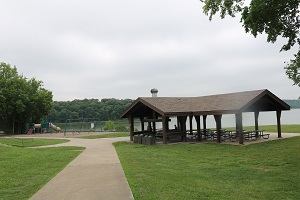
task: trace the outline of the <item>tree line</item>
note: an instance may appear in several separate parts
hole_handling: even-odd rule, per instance
[[[75,122],[76,121],[92,119],[104,121],[113,120],[120,120],[120,113],[124,111],[134,100],[128,99],[120,99],[122,100],[112,98],[102,99],[103,100],[95,99],[85,99],[81,100],[77,99],[70,101],[54,101],[54,105],[52,110],[46,118],[49,121],[54,122],[63,123],[70,119]]]

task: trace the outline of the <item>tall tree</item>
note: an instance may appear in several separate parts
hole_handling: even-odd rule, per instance
[[[215,14],[219,13],[222,19],[227,15],[235,17],[237,13],[241,13],[241,22],[246,32],[252,34],[255,38],[258,34],[267,33],[267,41],[272,43],[276,42],[279,36],[288,40],[282,47],[280,51],[289,51],[294,45],[298,46],[298,51],[294,56],[296,57],[289,62],[285,68],[286,73],[291,80],[293,80],[294,84],[300,86],[300,60],[299,58],[300,52],[299,48],[300,42],[299,32],[300,24],[299,8],[300,0],[229,0],[199,0],[204,3],[203,10],[207,16],[208,14],[210,21]]]
[[[24,132],[25,124],[31,122],[40,122],[41,118],[48,114],[51,110],[53,105],[52,97],[52,92],[42,88],[42,81],[39,81],[34,78],[28,79],[22,75],[19,75],[16,67],[10,67],[10,65],[2,62],[0,65],[0,110],[1,108],[0,117],[0,121],[4,121],[6,132],[16,133],[14,132],[20,133]]]

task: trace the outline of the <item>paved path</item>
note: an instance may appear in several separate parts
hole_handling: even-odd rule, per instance
[[[115,150],[112,143],[118,141],[129,141],[129,137],[124,137],[120,138],[87,139],[69,138],[70,142],[51,146],[82,146],[87,148],[79,156],[70,163],[59,173],[34,195],[31,198],[31,200],[48,200],[65,199],[80,200],[84,199],[89,200],[127,200],[134,199]]]
[[[91,200],[95,199],[108,200],[127,200],[134,199],[115,150],[112,143],[118,141],[129,141],[129,137],[123,137],[121,138],[86,139],[74,138],[68,138],[70,142],[50,146],[79,146],[86,147],[86,149],[64,169],[59,173],[34,195],[30,200],[41,200],[39,199],[47,200],[68,199],[77,200],[82,199]],[[264,142],[277,139],[277,134],[271,132],[269,140],[260,140],[248,142],[244,144],[250,144],[260,142]],[[283,138],[298,136],[300,134],[287,133],[282,133]],[[58,135],[51,134],[51,138],[58,138],[62,139],[63,135]],[[21,135],[24,137],[33,137],[35,136]],[[36,137],[43,137],[42,133]],[[229,142],[229,144],[234,144],[236,143]]]

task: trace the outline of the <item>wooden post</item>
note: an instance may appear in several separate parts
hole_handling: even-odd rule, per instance
[[[277,120],[277,124],[278,138],[279,138],[283,137],[281,135],[281,110],[277,110],[276,113]]]
[[[162,121],[163,135],[163,144],[167,144],[167,124],[166,126],[167,120],[165,116],[162,116]]]
[[[221,143],[221,121],[222,115],[214,115],[215,120],[216,122],[217,136],[217,143]]]
[[[141,125],[141,130],[143,133],[145,129],[144,126],[144,120],[143,122],[144,117],[140,117]]]
[[[200,119],[200,115],[196,115],[195,118],[195,119],[197,123],[197,127],[198,141],[202,141],[201,128]]]
[[[166,117],[166,129],[168,132],[169,128],[169,123],[170,119],[169,121],[170,117]]]
[[[206,123],[207,115],[203,115],[203,122],[204,136],[204,140],[206,140],[206,134],[207,136],[206,131],[207,128]]]
[[[180,130],[186,133],[186,124],[187,116],[181,116],[181,122],[182,130]],[[184,140],[186,142],[187,141],[186,136],[186,135],[182,137],[185,137],[181,139]]]
[[[238,113],[236,114],[235,115],[236,119],[237,133],[238,131],[239,144],[244,144],[244,140],[243,129],[242,117],[242,113]]]
[[[255,130],[259,130],[258,119],[259,115],[259,111],[255,111],[254,113],[255,121]],[[256,131],[256,138],[258,138],[258,131]]]
[[[181,123],[180,125],[181,121],[180,123],[181,119],[180,116],[177,116],[177,127],[180,131],[181,129]]]
[[[193,117],[191,114],[189,117],[190,131],[190,135],[193,135],[193,126],[192,121]]]
[[[206,123],[207,115],[203,115],[203,129],[207,129]]]
[[[236,130],[240,129],[239,128],[238,122],[237,119],[237,115],[235,113],[236,126]]]
[[[133,116],[129,116],[128,119],[129,119],[130,129],[130,141],[133,141],[134,129],[134,117]]]
[[[153,125],[153,133],[156,133],[156,123],[154,120]],[[153,111],[153,119],[157,119],[157,116],[155,111]]]

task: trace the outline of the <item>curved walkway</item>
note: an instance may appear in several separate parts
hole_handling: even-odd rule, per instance
[[[59,173],[34,195],[31,198],[31,200],[37,200],[41,199],[46,200],[68,199],[77,200],[85,199],[90,200],[98,199],[109,200],[129,200],[134,199],[126,178],[116,152],[112,144],[113,142],[122,141],[129,141],[129,137],[91,139],[73,138],[71,137],[67,138],[70,142],[54,145],[45,146],[45,147],[58,146],[81,146],[86,148],[80,155],[71,162]],[[247,142],[244,144],[249,144],[279,139],[275,133],[271,133],[269,140],[263,140]],[[283,138],[298,136],[300,136],[300,134],[286,133],[282,133]],[[51,134],[50,137],[59,139],[66,138],[66,136]],[[34,135],[29,136],[24,134],[23,137],[35,137]],[[42,138],[44,136],[40,134],[35,136],[37,137]],[[233,144],[231,141],[229,144]]]
[[[70,163],[59,173],[34,195],[31,198],[31,200],[50,200],[65,199],[80,200],[84,199],[91,200],[97,199],[110,200],[114,200],[118,199],[127,200],[134,199],[129,186],[116,152],[112,144],[113,142],[120,141],[129,141],[129,137],[121,137],[117,138],[90,139],[68,138],[70,142],[50,146],[81,146],[86,148],[81,154]]]

